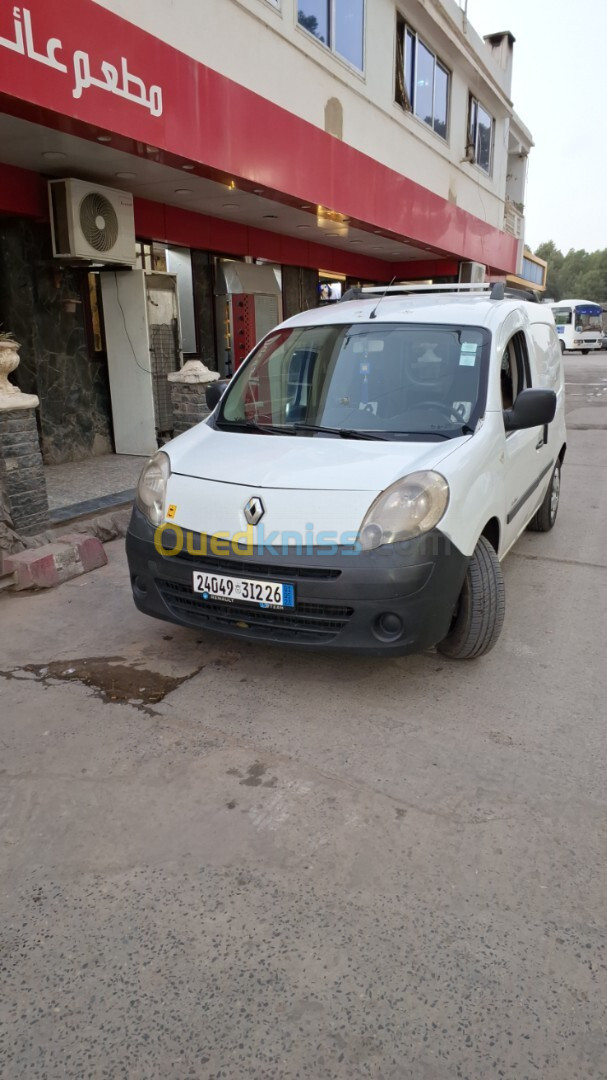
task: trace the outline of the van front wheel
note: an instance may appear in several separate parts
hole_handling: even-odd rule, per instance
[[[438,651],[449,658],[458,659],[470,659],[479,657],[491,650],[499,637],[503,625],[505,610],[505,587],[500,563],[492,546],[485,537],[480,537],[470,561],[456,611],[448,635],[437,646]]]

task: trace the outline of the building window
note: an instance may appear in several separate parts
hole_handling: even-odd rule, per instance
[[[543,287],[545,284],[545,267],[537,263],[529,258],[524,256],[522,262],[522,277],[526,280]]]
[[[298,23],[314,37],[357,69],[362,71],[364,67],[364,44],[365,0],[299,0],[298,13]]]
[[[406,23],[403,17],[397,12],[397,48],[395,78],[395,100],[404,109],[412,112],[444,139],[447,139],[450,83],[450,73],[435,54]]]
[[[470,95],[469,101],[468,134],[467,159],[476,164],[489,175],[492,169],[492,159],[494,124],[494,120],[477,99]]]

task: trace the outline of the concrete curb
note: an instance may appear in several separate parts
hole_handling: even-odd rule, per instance
[[[10,555],[3,554],[0,566],[0,576],[8,576],[12,579],[9,587],[14,591],[51,588],[65,581],[107,564],[108,560],[102,543],[96,537],[75,533],[59,536],[56,542]]]

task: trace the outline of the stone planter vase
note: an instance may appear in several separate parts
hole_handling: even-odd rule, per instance
[[[18,353],[20,346],[17,342],[0,340],[0,395],[20,394],[19,388],[8,381],[8,375],[18,367],[20,361]]]

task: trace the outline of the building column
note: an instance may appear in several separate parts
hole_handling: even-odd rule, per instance
[[[302,312],[317,307],[319,302],[318,289],[318,272],[312,269],[292,266],[282,265],[282,286],[283,320]]]
[[[60,266],[53,261],[49,225],[23,218],[0,218],[0,324],[3,331],[11,331],[21,346],[21,364],[15,378],[22,392],[39,396],[40,441],[45,464],[79,460],[112,451],[111,408],[106,364],[89,356],[85,322],[84,290],[88,287],[87,271]]]
[[[197,326],[198,350],[198,355],[211,370],[217,370],[218,366],[215,336],[215,322],[214,309],[215,305],[214,286],[214,273],[213,256],[206,252],[192,248],[191,254],[195,317]]]

